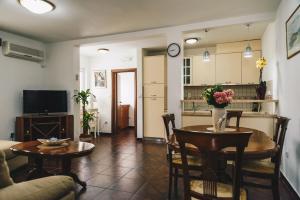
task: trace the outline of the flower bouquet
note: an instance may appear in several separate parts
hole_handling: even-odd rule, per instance
[[[208,105],[212,105],[214,107],[212,111],[212,118],[213,126],[215,131],[221,131],[225,130],[226,113],[225,107],[226,107],[232,102],[234,94],[233,90],[229,89],[225,91],[221,85],[216,85],[211,88],[208,88],[204,90],[202,94],[203,98],[207,101]]]
[[[261,58],[259,58],[256,62],[256,66],[260,71],[259,81],[259,85],[256,89],[257,97],[259,99],[263,99],[261,100],[265,99],[266,89],[267,91],[266,82],[267,81],[262,81],[262,76],[263,70],[266,66],[267,64],[267,60],[263,57]]]

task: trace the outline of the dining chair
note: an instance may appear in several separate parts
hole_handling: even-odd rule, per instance
[[[89,131],[94,133],[94,138],[96,138],[100,132],[100,130],[99,123],[100,125],[99,118],[99,112],[97,108],[93,108],[95,109],[88,109],[88,112],[92,114],[93,114],[94,117],[92,121],[89,122],[90,128],[90,130]]]
[[[290,119],[283,117],[277,117],[276,120],[277,120],[276,125],[275,132],[273,140],[277,145],[277,151],[275,155],[271,159],[265,160],[257,160],[245,162],[242,167],[242,175],[245,177],[252,177],[266,179],[271,181],[271,184],[268,185],[255,183],[251,182],[247,182],[243,181],[243,184],[250,186],[258,187],[268,189],[272,189],[273,199],[275,200],[279,200],[280,198],[279,190],[280,168],[281,161],[284,142],[288,125]]]
[[[171,199],[172,195],[173,177],[174,179],[174,191],[176,196],[178,192],[178,177],[182,177],[182,174],[179,174],[179,169],[182,169],[182,164],[180,152],[178,144],[176,144],[176,139],[174,134],[169,130],[172,130],[176,128],[175,123],[175,115],[173,114],[164,114],[162,116],[164,123],[166,131],[167,141],[167,157],[169,164],[169,185],[168,198]],[[191,166],[190,165],[191,170],[198,171],[200,171],[202,168],[201,160],[196,157],[192,156],[188,156],[188,162],[189,162]],[[172,129],[170,129],[170,124],[171,126]]]
[[[240,119],[242,115],[243,111],[241,110],[227,110],[226,121],[226,127],[228,127],[230,123],[230,121],[232,118],[236,118],[236,127],[239,128],[240,124]]]
[[[180,147],[181,157],[182,157],[184,181],[184,199],[187,200],[193,199],[212,200],[221,199],[226,200],[230,199],[235,200],[247,200],[247,191],[240,187],[241,173],[241,167],[244,150],[247,145],[252,132],[219,133],[204,132],[188,131],[177,129],[173,129]],[[222,150],[228,147],[236,148],[236,154],[232,159],[235,163],[234,175],[231,184],[227,184],[220,181],[219,172],[219,160],[223,158]],[[191,152],[191,145],[193,145],[195,153],[201,158],[203,165],[202,176],[202,180],[191,180],[190,175],[189,164],[187,158],[187,152]]]

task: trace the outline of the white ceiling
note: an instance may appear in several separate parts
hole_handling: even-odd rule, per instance
[[[256,39],[261,39],[262,36],[267,26],[270,22],[271,21],[264,21],[262,22],[254,23],[250,25],[249,30],[249,31],[245,24],[236,25],[230,26],[220,27],[213,29],[209,29],[207,33],[206,34],[204,30],[201,30],[184,34],[184,39],[189,38],[199,38],[199,41],[195,44],[192,45],[186,44],[185,45],[186,48],[196,48],[208,46],[212,46],[219,43],[232,42],[247,40]]]
[[[94,44],[90,44],[85,46],[81,46],[80,49],[80,55],[92,57],[95,56],[101,56],[106,54],[100,54],[96,51],[101,48],[105,48],[109,49],[109,53],[112,54],[116,54],[114,53],[121,54],[126,54],[126,52],[131,53],[138,48],[165,48],[167,44],[166,39],[167,38],[161,37],[153,37],[151,38],[143,39],[118,43],[110,44],[100,44],[102,45]]]
[[[214,19],[254,14],[258,13],[275,11],[280,1],[281,0],[49,0],[56,5],[56,9],[52,12],[44,15],[35,15],[20,6],[16,0],[0,0],[0,28],[7,31],[24,35],[47,42],[54,42],[94,36],[109,35],[107,34],[121,33],[154,28],[172,26]]]

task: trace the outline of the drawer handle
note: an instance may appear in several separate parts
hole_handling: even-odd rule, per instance
[[[154,83],[154,84],[158,82],[154,81],[150,83]]]
[[[158,95],[152,95],[150,96],[156,97]]]
[[[156,98],[151,98],[152,100],[156,100]]]

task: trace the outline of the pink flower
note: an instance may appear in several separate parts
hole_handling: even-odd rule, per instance
[[[226,90],[222,92],[215,92],[214,95],[213,94],[215,100],[217,104],[226,104],[231,103],[234,95],[234,92],[233,91],[229,89],[230,90]]]

